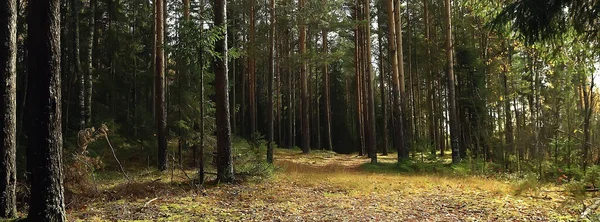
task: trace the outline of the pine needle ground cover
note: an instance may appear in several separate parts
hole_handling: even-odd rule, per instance
[[[394,166],[395,156],[380,157],[380,166],[366,164],[369,160],[363,157],[318,151],[305,155],[296,150],[275,150],[277,169],[273,177],[258,181],[249,181],[231,185],[208,185],[198,188],[192,187],[181,171],[170,173],[146,173],[133,184],[126,185],[115,177],[100,181],[101,193],[98,197],[79,200],[68,207],[70,220],[93,221],[134,220],[151,221],[261,221],[270,220],[293,221],[485,221],[499,220],[518,221],[537,220],[544,221],[576,219],[582,209],[582,203],[573,198],[559,186],[549,185],[532,189],[526,188],[522,189],[514,183],[488,177],[456,175],[446,176],[424,173],[408,173],[384,169],[389,166]],[[194,171],[190,170],[187,174],[193,175]]]

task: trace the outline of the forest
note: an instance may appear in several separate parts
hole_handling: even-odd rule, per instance
[[[179,0],[0,0],[0,221],[466,221],[600,221],[600,89],[600,2],[596,0]]]

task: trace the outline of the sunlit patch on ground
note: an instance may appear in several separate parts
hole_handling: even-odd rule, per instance
[[[147,181],[129,187],[123,186],[113,186],[105,192],[113,192],[115,195],[103,195],[102,199],[93,199],[87,204],[70,209],[69,216],[73,219],[89,221],[118,220],[211,221],[261,221],[268,220],[301,221],[452,221],[460,220],[473,221],[507,220],[511,221],[534,220],[542,221],[571,219],[579,213],[570,201],[560,193],[556,192],[546,194],[530,195],[526,194],[515,196],[511,184],[499,180],[475,177],[452,177],[396,173],[376,173],[364,170],[360,166],[370,160],[354,155],[341,155],[328,152],[314,152],[308,155],[302,154],[298,151],[276,150],[276,165],[279,169],[272,179],[258,183],[211,186],[199,189],[194,188],[179,173],[175,174],[175,185],[170,185],[170,174],[150,174],[142,180]],[[391,155],[381,160],[393,162],[395,157]]]

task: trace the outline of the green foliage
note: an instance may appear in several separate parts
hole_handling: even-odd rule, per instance
[[[263,145],[265,144],[264,140],[260,140],[258,144],[262,144],[257,147],[244,140],[236,139],[234,142],[232,151],[234,155],[234,169],[236,176],[237,180],[248,181],[246,180],[254,181],[258,181],[263,180],[269,178],[274,174],[275,170],[274,166],[266,162],[265,157],[266,147]]]
[[[536,192],[540,189],[541,185],[537,176],[529,175],[528,175],[516,182],[514,186],[513,185],[513,190],[515,195],[520,195],[524,193],[525,192],[529,192],[533,191]]]

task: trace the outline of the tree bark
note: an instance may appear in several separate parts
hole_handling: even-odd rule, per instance
[[[78,109],[79,113],[78,120],[79,120],[78,124],[79,130],[84,129],[86,124],[85,121],[86,119],[85,114],[86,110],[85,103],[85,76],[81,68],[80,49],[79,36],[79,12],[80,8],[81,0],[71,0],[71,26],[72,30],[71,31],[73,44],[72,53],[73,68],[75,76],[76,76],[78,85]]]
[[[392,74],[393,108],[394,135],[394,146],[398,154],[398,160],[404,158],[402,142],[405,138],[404,137],[404,133],[401,128],[402,122],[401,115],[400,92],[400,88],[399,73],[401,69],[401,65],[399,64],[403,61],[397,59],[398,57],[398,51],[396,43],[396,39],[397,37],[401,38],[401,36],[397,36],[395,18],[394,14],[395,6],[394,7],[395,0],[388,0],[387,2],[389,30],[388,33],[388,40],[389,44],[390,58],[392,61]]]
[[[354,43],[355,47],[354,52],[355,73],[356,97],[356,102],[357,118],[356,122],[357,130],[357,139],[359,143],[358,151],[360,156],[363,156],[365,152],[364,145],[364,135],[362,107],[362,88],[361,86],[363,82],[361,76],[362,65],[360,45],[360,29],[358,25],[354,29]],[[359,6],[358,1],[355,3],[354,14],[354,18],[357,22],[360,18],[359,13]]]
[[[458,139],[459,135],[459,131],[457,115],[457,111],[455,93],[455,81],[453,67],[454,61],[453,50],[452,27],[451,0],[445,0],[445,11],[446,19],[445,23],[446,41],[446,62],[447,76],[448,98],[449,114],[450,134],[452,154],[452,162],[457,163],[461,161],[461,157],[459,153]]]
[[[270,0],[270,6],[269,11],[270,15],[269,38],[269,57],[268,84],[268,89],[267,122],[268,133],[267,144],[267,162],[271,164],[273,163],[274,122],[274,89],[273,91],[275,68],[275,0]]]
[[[159,0],[155,1],[156,37],[156,49],[155,53],[156,57],[155,64],[155,106],[158,148],[158,169],[162,171],[167,170],[167,144],[166,135],[167,131],[165,101],[165,90],[164,47],[164,26],[163,19],[164,14],[163,12],[164,8],[163,1]]]
[[[250,124],[250,136],[256,132],[257,117],[256,86],[256,68],[255,53],[254,53],[256,49],[255,44],[255,0],[250,0],[250,10],[249,14],[250,18],[249,38],[248,67],[248,80],[249,102]]]
[[[331,111],[330,80],[328,68],[329,65],[326,58],[322,69],[323,75],[324,98],[325,112],[325,128],[326,138],[325,138],[327,150],[331,151],[333,150],[332,146],[331,127]],[[322,32],[323,50],[323,54],[327,56],[328,50],[328,33],[326,29],[323,29]]]
[[[16,205],[16,125],[16,111],[17,107],[16,100],[16,79],[17,73],[16,69],[17,51],[17,5],[16,0],[0,0],[0,83],[0,117],[0,218],[13,218],[17,216]]]
[[[59,0],[33,0],[28,2],[29,6],[28,27],[28,49],[29,53],[28,66],[30,77],[28,82],[27,119],[26,132],[28,137],[27,154],[27,162],[30,173],[31,196],[30,197],[28,219],[32,221],[66,221],[66,216],[63,191],[62,156],[62,150],[63,146],[61,124],[61,106],[60,49],[60,30]]]
[[[371,59],[372,55],[371,48],[371,33],[370,4],[370,0],[364,0],[365,20],[367,21],[365,35],[365,49],[367,55],[365,59],[367,64],[365,68],[366,73],[367,83],[368,105],[368,112],[369,124],[367,125],[368,129],[369,148],[371,155],[371,163],[377,163],[376,133],[375,120],[374,90],[374,86],[373,82],[374,76],[372,70],[372,64]]]
[[[405,88],[405,77],[403,55],[402,30],[402,20],[400,15],[401,5],[400,0],[396,0],[394,7],[394,13],[396,37],[395,39],[396,43],[398,66],[398,81],[399,93],[400,115],[399,130],[401,130],[404,138],[400,141],[402,146],[401,153],[402,158],[407,158],[410,149],[411,143],[411,139],[408,130],[408,115],[407,96]]]
[[[228,76],[227,57],[228,59],[227,36],[227,32],[225,31],[222,38],[215,43],[215,52],[220,54],[221,58],[216,58],[213,62],[213,68],[215,71],[216,109],[217,141],[217,181],[222,182],[229,183],[233,182],[234,178],[232,154],[231,152],[232,144],[231,132],[229,114]],[[226,0],[214,0],[214,18],[215,26],[222,27],[227,31],[226,14]]]
[[[88,23],[89,29],[87,41],[87,59],[86,63],[85,90],[85,122],[87,126],[91,126],[92,112],[92,105],[93,83],[93,51],[95,27],[95,15],[97,0],[90,0],[88,11]]]
[[[384,55],[385,53],[383,49],[383,38],[384,32],[383,27],[386,18],[384,12],[383,0],[379,0],[378,3],[378,42],[379,60],[380,94],[381,98],[382,118],[382,145],[382,155],[387,157],[388,153],[388,136],[387,107],[385,87],[385,74]]]
[[[305,56],[306,56],[306,20],[301,18],[300,21],[299,47],[299,51],[301,58],[300,76],[301,84],[301,115],[302,126],[301,141],[301,146],[302,150],[305,154],[310,152],[310,117],[308,95],[308,83],[307,64]],[[302,12],[305,10],[305,0],[299,0],[299,11]]]

